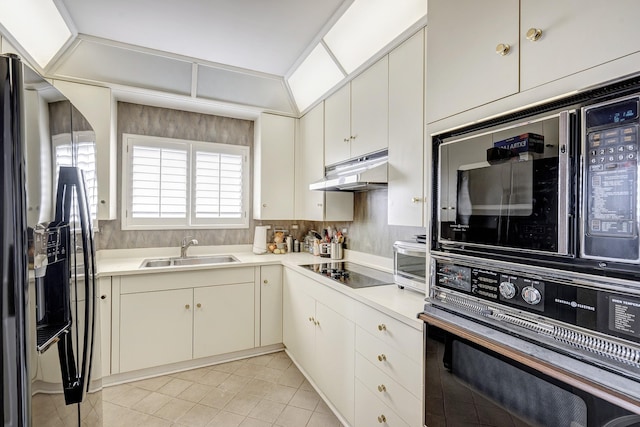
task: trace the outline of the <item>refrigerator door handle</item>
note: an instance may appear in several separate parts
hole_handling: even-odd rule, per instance
[[[71,333],[64,333],[58,342],[58,347],[65,399],[67,405],[81,402],[89,388],[93,358],[94,334],[96,319],[95,310],[96,306],[95,273],[95,251],[92,232],[89,204],[86,195],[84,177],[82,171],[76,167],[60,167],[57,195],[55,223],[70,223],[72,213],[72,197],[74,188],[76,193],[83,251],[85,304],[84,317],[84,333],[82,337],[82,356],[77,365]],[[77,347],[79,352],[81,342],[77,342]]]

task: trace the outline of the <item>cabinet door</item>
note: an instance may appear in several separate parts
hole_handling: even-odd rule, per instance
[[[351,146],[350,157],[356,157],[383,149],[388,147],[388,133],[389,93],[388,80],[389,76],[388,57],[385,56],[352,81],[351,86],[352,95],[351,100]]]
[[[192,343],[193,293],[192,289],[182,289],[153,292],[138,293],[121,295],[120,304],[120,372],[128,371],[156,366],[192,359]]]
[[[315,300],[304,291],[304,281],[312,280],[285,268],[284,274],[283,301],[283,343],[295,359],[312,377],[316,378],[314,367],[315,359]]]
[[[283,315],[282,304],[282,266],[278,265],[260,266],[260,297],[261,303],[260,318],[260,345],[265,346],[275,344],[282,343],[283,339],[282,332],[282,319]]]
[[[221,354],[247,349],[254,347],[255,333],[255,321],[254,283],[238,283],[240,284],[221,285],[194,289],[193,350],[194,358],[197,358]]]
[[[308,185],[323,178],[324,174],[324,111],[323,104],[320,104],[300,119],[300,126],[299,157],[296,165],[300,169],[297,175],[296,190],[296,218],[312,221],[353,221],[353,193],[347,192],[334,192],[310,191]]]
[[[257,123],[259,136],[255,142],[254,177],[254,217],[261,220],[294,219],[294,157],[295,119],[287,117],[266,114],[262,114],[260,119]]]
[[[322,102],[300,119],[300,140],[298,145],[300,157],[296,165],[300,170],[300,182],[296,182],[297,186],[296,197],[296,204],[299,208],[296,218],[312,221],[324,221],[324,191],[309,191],[309,184],[324,178],[324,106]]]
[[[102,376],[107,376],[111,374],[111,318],[112,300],[111,277],[102,277],[98,279],[99,289],[99,314],[100,324],[99,322],[100,335],[102,372]]]
[[[389,110],[388,223],[392,225],[414,226],[423,227],[424,187],[424,137],[423,133],[424,125],[424,31],[420,31],[389,54]]]
[[[426,93],[427,122],[431,122],[518,92],[519,88],[519,48],[519,2],[510,0],[496,0],[489,2],[480,2],[473,0],[429,0],[428,8],[429,24],[427,28],[427,61],[428,67]],[[511,49],[504,57],[496,53],[497,44],[509,44]],[[547,12],[551,17],[556,7],[555,3]],[[555,60],[548,64],[555,64]]]
[[[333,164],[350,158],[351,128],[350,108],[351,92],[351,84],[346,84],[335,93],[325,100],[325,118],[324,127],[325,131],[324,150],[324,166]]]
[[[316,347],[317,375],[316,380],[320,388],[346,419],[352,424],[354,419],[354,388],[355,366],[354,358],[355,350],[355,324],[320,302],[316,302]]]
[[[620,0],[612,3],[595,0],[568,0],[559,2],[551,0],[522,0],[521,5],[521,91],[598,65],[638,51],[640,47],[637,41],[640,37],[640,28],[637,24],[637,19],[640,14],[640,2],[633,0]],[[538,41],[527,40],[526,35],[530,28],[542,30],[542,35]]]

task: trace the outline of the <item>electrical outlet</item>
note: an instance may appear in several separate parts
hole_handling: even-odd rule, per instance
[[[298,230],[299,228],[300,227],[296,224],[292,224],[294,225],[291,225],[291,229],[294,230]]]

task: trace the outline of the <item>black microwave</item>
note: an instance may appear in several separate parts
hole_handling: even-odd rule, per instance
[[[433,145],[435,190],[433,194],[432,251],[449,252],[575,270],[598,274],[638,278],[640,261],[640,217],[638,144],[640,92],[640,76],[635,78],[583,92],[573,96],[434,136]]]

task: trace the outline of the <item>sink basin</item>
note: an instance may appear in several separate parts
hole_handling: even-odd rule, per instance
[[[229,255],[218,255],[214,256],[191,257],[183,258],[173,258],[173,265],[179,266],[182,265],[201,265],[223,263],[235,262],[239,262],[239,260],[233,256]]]
[[[159,267],[170,266],[171,264],[171,260],[169,259],[156,259],[154,260],[145,260],[142,265],[142,267],[150,268],[151,267]]]
[[[231,255],[212,255],[210,256],[190,257],[182,258],[176,257],[172,258],[154,259],[147,259],[142,262],[140,268],[152,268],[157,267],[180,266],[206,265],[213,264],[239,262],[237,258]]]

